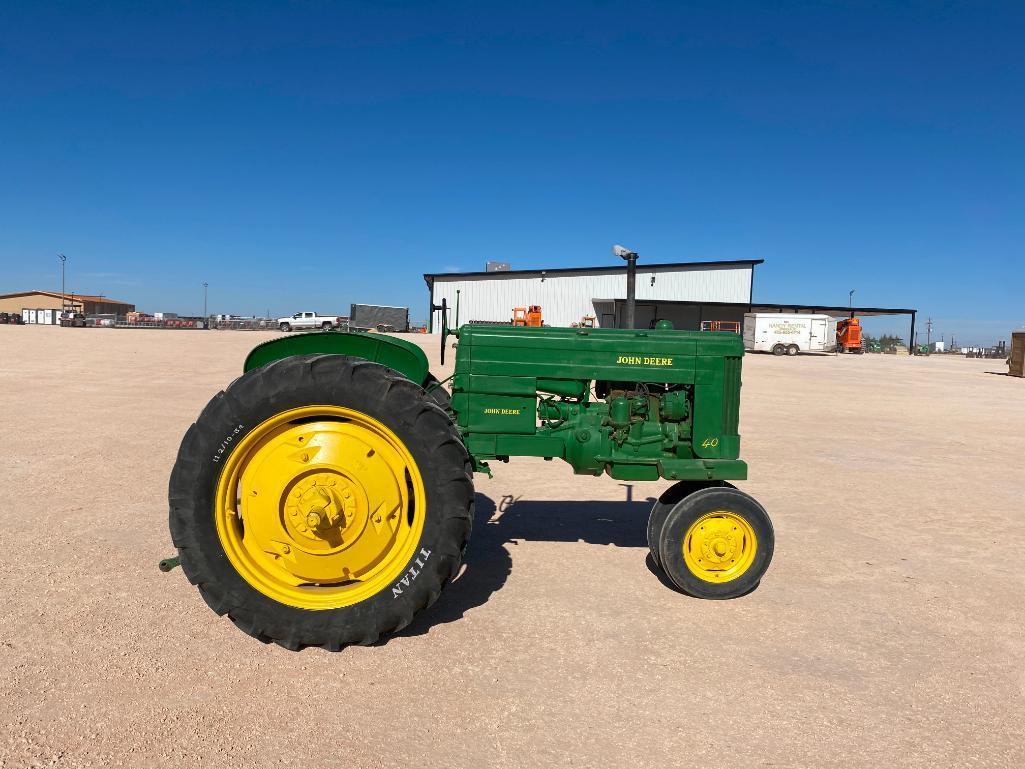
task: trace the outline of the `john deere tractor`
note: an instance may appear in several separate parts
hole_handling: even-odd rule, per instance
[[[651,330],[470,325],[442,333],[442,362],[448,335],[459,337],[450,394],[430,372],[422,349],[396,337],[334,332],[289,336],[257,346],[245,361],[244,374],[211,400],[184,437],[169,483],[170,531],[178,556],[161,565],[167,570],[178,562],[212,609],[254,637],[293,649],[317,645],[334,651],[350,644],[369,644],[406,626],[416,613],[431,605],[458,571],[474,517],[474,472],[490,473],[489,462],[520,456],[560,458],[580,474],[634,481],[676,480],[653,506],[646,531],[652,559],[682,591],[699,598],[729,599],[754,589],[770,563],[774,542],[772,525],[763,507],[729,482],[746,478],[747,465],[738,458],[742,343],[738,334],[684,332],[663,321]]]

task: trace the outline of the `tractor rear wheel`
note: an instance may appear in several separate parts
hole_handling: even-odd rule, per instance
[[[170,528],[185,573],[213,610],[256,638],[294,650],[313,645],[336,651],[349,644],[368,644],[407,625],[417,612],[435,602],[444,584],[456,575],[473,517],[472,465],[455,426],[422,388],[387,367],[338,354],[287,357],[247,373],[211,400],[184,438],[169,484]]]
[[[665,490],[652,507],[647,526],[647,539],[650,553],[654,562],[658,567],[662,568],[661,557],[659,552],[661,533],[666,520],[673,507],[685,497],[703,488],[714,487],[721,487],[736,488],[731,484],[725,481],[680,481]]]
[[[686,496],[672,507],[662,528],[659,545],[660,561],[665,572],[680,589],[693,596],[706,599],[728,599],[743,595],[756,587],[771,562],[774,546],[774,532],[768,513],[751,497],[733,487],[702,489]]]

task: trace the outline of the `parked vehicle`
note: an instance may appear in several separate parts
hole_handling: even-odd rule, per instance
[[[183,440],[168,485],[170,535],[177,552],[159,563],[165,573],[179,564],[213,610],[255,638],[294,650],[312,646],[337,651],[350,644],[369,644],[408,625],[459,572],[474,516],[474,472],[490,474],[489,461],[521,456],[564,459],[578,476],[607,476],[632,484],[663,479],[667,487],[652,507],[646,528],[650,562],[666,583],[699,598],[728,599],[754,591],[771,562],[774,546],[773,524],[763,506],[730,482],[747,478],[747,464],[740,459],[739,421],[743,348],[739,335],[675,331],[667,323],[652,331],[462,325],[451,395],[431,373],[422,347],[397,336],[337,333],[277,338],[257,346],[245,360],[245,373],[212,399]],[[447,303],[430,306],[442,316],[440,363],[448,346]],[[700,608],[684,603],[679,611],[699,617]]]
[[[86,317],[83,313],[71,312],[65,312],[60,315],[59,325],[63,327],[79,327],[84,328],[87,324]]]
[[[360,329],[395,332],[406,332],[409,327],[409,313],[408,308],[376,305],[352,304],[350,308],[349,327],[355,329]]]
[[[850,352],[859,354],[864,353],[862,331],[859,318],[847,318],[836,322],[836,348],[839,353]]]
[[[746,313],[744,321],[744,345],[746,350],[770,352],[776,355],[796,355],[802,352],[833,352],[836,344],[832,317],[823,314],[767,313]]]
[[[305,311],[297,313],[290,317],[283,317],[278,319],[278,326],[281,331],[287,332],[293,330],[331,329],[341,325],[344,319],[338,316],[324,316],[314,312]]]

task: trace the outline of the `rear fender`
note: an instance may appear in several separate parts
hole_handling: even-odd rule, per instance
[[[246,358],[244,368],[245,373],[275,360],[297,355],[328,354],[344,355],[361,358],[386,366],[397,371],[418,384],[426,385],[429,374],[429,365],[426,355],[420,347],[410,342],[393,337],[375,334],[340,332],[318,332],[294,334],[266,342],[255,347]]]

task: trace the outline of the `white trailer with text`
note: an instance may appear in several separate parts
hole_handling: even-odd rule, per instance
[[[770,352],[776,355],[794,355],[805,352],[833,352],[836,345],[833,320],[831,316],[822,314],[773,313],[745,313],[743,335],[745,350]]]

